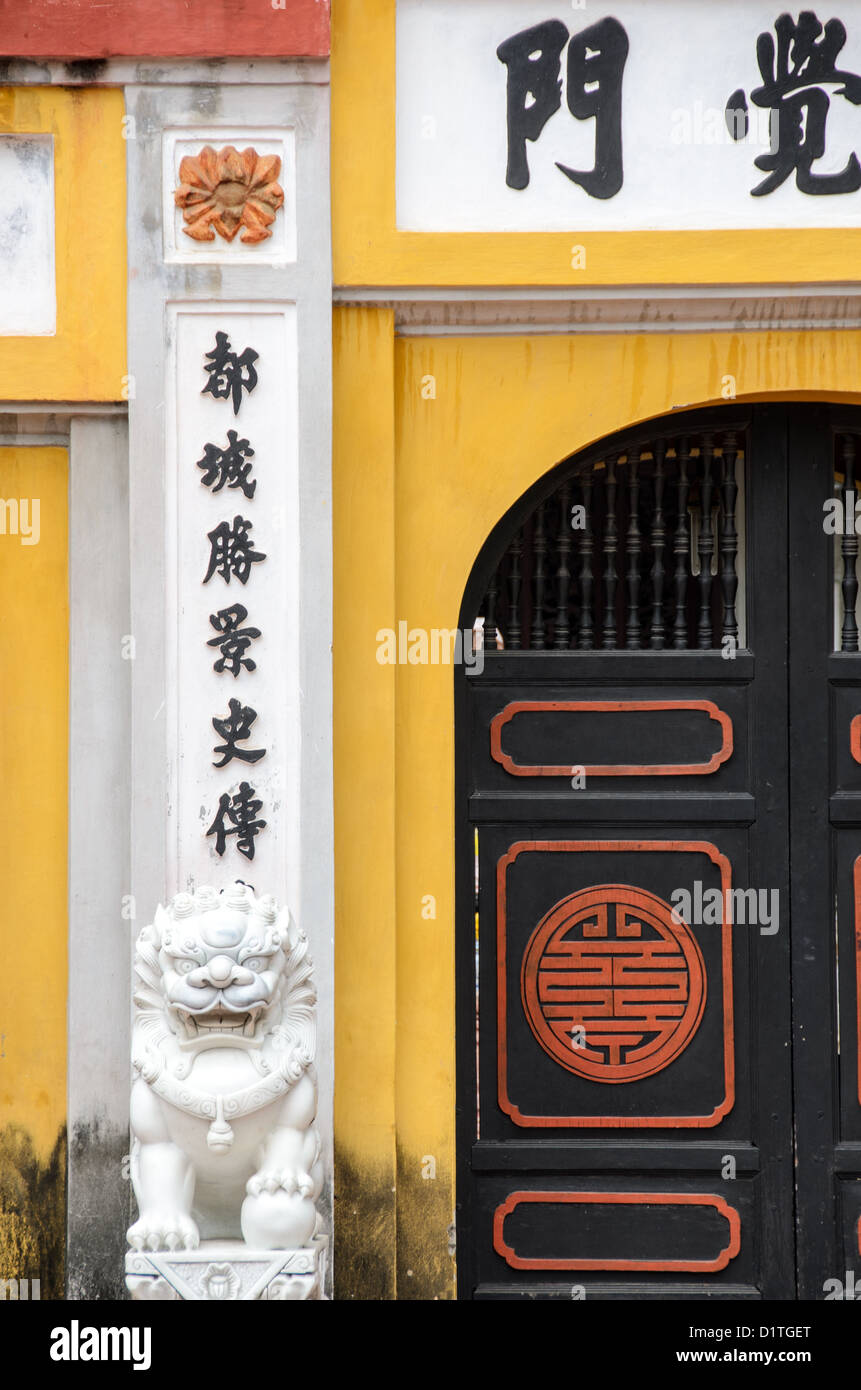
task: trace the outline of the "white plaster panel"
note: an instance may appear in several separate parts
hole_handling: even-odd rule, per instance
[[[128,1153],[128,1078],[129,1030],[127,985],[129,949],[136,927],[128,897],[130,878],[130,829],[131,661],[126,643],[129,631],[128,429],[123,417],[72,418],[70,425],[70,692],[68,1079],[67,1114],[69,1141],[68,1195],[67,1298],[119,1298],[130,1192],[123,1156]]]
[[[53,165],[53,137],[47,134],[0,135],[0,300],[0,336],[44,336],[56,333],[54,178]]]
[[[751,192],[767,175],[754,167],[754,158],[768,152],[767,114],[750,102],[750,91],[763,83],[755,54],[758,35],[770,31],[784,7],[765,0],[725,0],[719,5],[695,4],[688,0],[622,0],[611,5],[569,4],[562,0],[397,0],[397,223],[402,229],[430,231],[534,231],[856,226],[861,218],[861,191],[817,196],[798,191],[794,175],[769,195],[752,197]],[[606,201],[591,196],[557,169],[556,163],[588,171],[595,163],[595,119],[577,120],[568,111],[565,88],[567,48],[561,56],[562,103],[535,142],[526,141],[530,185],[521,191],[507,187],[506,68],[495,54],[500,42],[540,22],[559,19],[572,35],[608,16],[622,23],[630,41],[622,88],[623,187]],[[824,86],[829,96],[825,154],[812,165],[814,174],[841,172],[853,151],[861,158],[861,106],[851,105],[834,82]],[[837,13],[847,29],[847,40],[836,66],[861,76],[861,0],[844,0]],[[751,128],[747,139],[734,143],[723,120],[727,98],[742,87],[750,104]],[[835,12],[817,8],[823,24]]]
[[[326,1178],[319,1209],[329,1218],[332,1198],[333,953],[331,609],[331,280],[327,63],[309,62],[294,83],[290,66],[277,79],[229,62],[199,66],[183,83],[160,68],[139,71],[144,82],[125,88],[126,105],[136,136],[127,141],[128,174],[130,431],[131,630],[136,640],[133,683],[131,890],[141,919],[193,880],[225,885],[237,876],[288,904],[296,922],[308,935],[318,994],[318,1120]],[[268,242],[228,261],[165,260],[165,135],[221,146],[264,133],[295,139],[296,260],[274,264],[256,255]],[[256,711],[268,758],[237,777],[235,761],[221,773],[255,784],[278,746],[282,796],[271,820],[286,847],[276,862],[264,852],[270,825],[258,836],[253,862],[232,850],[218,861],[204,835],[215,808],[192,783],[192,776],[208,777],[216,737],[210,720],[225,713],[232,691],[221,685],[222,707],[211,701],[212,688],[193,684],[212,680],[209,614],[238,600],[265,634],[251,653],[268,685],[226,679]],[[253,520],[256,548],[282,557],[280,604],[272,627],[254,619],[266,564],[255,566],[248,585],[203,583],[213,522],[238,514]],[[205,382],[202,360],[217,331],[229,332],[235,350],[250,346],[259,352],[259,384],[234,419],[231,407],[199,394]],[[196,464],[206,442],[223,443],[232,427],[256,449],[257,497],[249,503],[235,490],[207,498]],[[178,379],[177,341],[191,382]],[[283,508],[285,531],[275,534],[278,509]],[[180,547],[205,545],[190,559]],[[176,608],[181,581],[187,612]],[[217,416],[222,433],[208,425]]]
[[[194,264],[259,264],[273,266],[288,264],[296,260],[296,199],[295,132],[291,129],[237,127],[227,128],[169,129],[163,134],[163,217],[165,258],[168,262]],[[197,155],[206,144],[218,150],[232,144],[240,153],[251,146],[261,155],[276,154],[282,160],[278,181],[285,194],[284,203],[270,228],[271,235],[263,242],[251,245],[242,242],[240,231],[231,243],[216,233],[214,242],[200,242],[186,235],[182,209],[175,204],[174,193],[180,182],[179,171],[183,157]]]
[[[289,809],[296,801],[299,774],[298,491],[296,313],[294,304],[262,310],[246,305],[205,306],[169,305],[168,341],[173,367],[169,406],[167,481],[168,555],[167,615],[171,639],[168,654],[169,719],[174,721],[169,736],[175,793],[170,796],[169,853],[175,856],[170,875],[179,888],[191,891],[205,882],[225,887],[239,877],[284,902],[291,902],[298,875],[297,817]],[[205,394],[204,355],[215,347],[216,331],[227,332],[233,352],[255,349],[258,380],[253,392],[244,392],[237,415],[231,401]],[[243,780],[255,789],[266,825],[255,838],[253,860],[240,853],[231,835],[221,858],[215,850],[215,836],[206,837],[223,793],[235,794]],[[217,572],[204,584],[210,557],[209,532],[238,516],[251,523],[250,543],[267,558],[252,564],[245,585],[234,574],[228,582]],[[228,485],[217,492],[202,483],[203,471],[196,466],[208,444],[226,448],[229,429],[254,450],[250,478],[258,483],[251,499]],[[221,651],[206,644],[217,635],[209,616],[238,603],[248,610],[243,625],[261,630],[246,653],[257,669],[218,673],[213,669]],[[235,758],[218,770],[214,747],[223,743],[211,720],[228,718],[230,698],[257,712],[249,737],[236,745],[240,750],[265,749],[265,756],[253,765]]]

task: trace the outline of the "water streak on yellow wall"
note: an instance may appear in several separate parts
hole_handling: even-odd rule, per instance
[[[53,1146],[66,1115],[67,882],[68,787],[68,467],[66,450],[58,448],[0,448],[0,499],[40,499],[40,535],[38,544],[24,545],[18,535],[0,533],[0,594],[4,595],[0,628],[0,878],[3,886],[0,923],[0,1124],[19,1124],[28,1131],[42,1160]],[[93,831],[97,835],[99,807],[92,807]]]
[[[393,316],[389,310],[334,310],[334,361],[346,365],[335,373],[334,412],[340,424],[333,449],[335,626],[333,657],[336,700],[334,713],[336,954],[336,1224],[339,1231],[361,1233],[353,1250],[345,1238],[335,1268],[337,1297],[395,1297],[394,1265],[388,1260],[395,1247],[395,759],[395,674],[376,662],[376,645],[366,635],[394,622],[394,453]]]

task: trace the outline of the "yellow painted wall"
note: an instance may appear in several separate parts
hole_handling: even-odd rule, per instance
[[[455,627],[469,571],[491,527],[526,488],[568,454],[628,425],[678,409],[719,402],[731,375],[740,398],[861,400],[861,334],[857,332],[677,334],[396,338],[388,311],[345,307],[335,312],[335,476],[336,1146],[356,1157],[358,1173],[388,1171],[396,1141],[396,1247],[388,1246],[391,1276],[384,1297],[448,1298],[454,1293],[454,1266],[447,1253],[447,1227],[454,1205],[454,789],[453,686],[450,667],[377,665],[377,631],[404,619],[414,627]],[[380,1229],[372,1189],[350,1188],[348,1222],[336,1204],[336,1254],[344,1273],[340,1296],[357,1296],[352,1274],[372,1247],[376,1261],[386,1256],[392,1213]],[[422,899],[436,897],[436,921],[422,918]],[[421,1177],[428,1156],[435,1158],[436,1178]]]
[[[127,277],[125,161],[126,147],[123,137],[124,98],[121,90],[69,88],[0,88],[0,133],[51,133],[54,139],[55,225],[55,254],[58,328],[54,336],[28,337],[0,336],[0,400],[117,401],[123,399],[123,378],[126,373],[126,281]]]
[[[335,1097],[337,1258],[335,1264],[336,1298],[395,1298],[396,1281],[392,1258],[395,1247],[395,920],[395,681],[393,669],[378,666],[366,633],[394,621],[394,453],[393,320],[390,311],[369,309],[334,313],[334,354],[343,367],[334,378],[334,409],[341,426],[333,452],[334,497],[333,528],[336,639],[332,658],[340,696],[334,711],[334,768],[345,770],[335,783],[336,912],[340,927],[335,937],[338,1048]]]
[[[65,1241],[68,757],[68,463],[65,449],[37,447],[0,448],[0,499],[39,498],[41,534],[37,545],[22,545],[18,535],[0,534],[0,788],[0,874],[3,884],[0,937],[0,1277],[40,1279],[42,1299],[63,1297]],[[120,89],[0,87],[0,134],[51,134],[54,152],[56,332],[48,336],[0,336],[0,402],[116,402],[125,398],[127,281],[124,98]]]
[[[63,448],[0,448],[0,499],[40,498],[40,537],[37,545],[24,545],[18,536],[0,534],[0,712],[0,877],[3,899],[0,922],[0,1123],[26,1126],[40,1155],[45,1156],[55,1142],[66,1115],[68,644],[68,461]]]
[[[0,448],[0,499],[39,499],[39,543],[26,546],[4,520],[6,534],[0,534],[0,789],[0,881],[3,885],[0,922],[0,1279],[40,1279],[42,1299],[63,1297],[65,1238],[68,758],[68,463],[65,449],[49,447]]]

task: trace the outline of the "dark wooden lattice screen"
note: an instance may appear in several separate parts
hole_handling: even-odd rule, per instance
[[[655,438],[629,451],[574,464],[564,480],[533,510],[506,549],[490,581],[478,615],[484,619],[485,646],[505,650],[717,649],[729,638],[738,641],[737,598],[737,464],[743,460],[743,436],[729,431],[714,435]]]

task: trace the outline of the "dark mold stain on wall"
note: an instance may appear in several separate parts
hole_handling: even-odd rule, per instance
[[[95,1116],[90,1122],[77,1122],[73,1128],[70,1143],[68,1221],[67,1297],[72,1300],[120,1300],[128,1297],[124,1279],[124,1261],[127,1248],[126,1232],[133,1218],[134,1202],[130,1174],[128,1130]]]
[[[395,1298],[395,1200],[393,1172],[382,1164],[376,1165],[355,1158],[336,1144],[335,1161],[334,1243],[334,1295],[336,1300],[388,1301]]]
[[[450,1175],[441,1163],[435,1163],[434,1177],[422,1175],[428,1170],[426,1160],[431,1157],[407,1153],[398,1146],[398,1179],[397,1296],[399,1300],[449,1300],[454,1298],[454,1263],[449,1251],[449,1234],[452,1221],[452,1185]]]
[[[29,1131],[18,1125],[8,1125],[0,1131],[0,1279],[40,1280],[40,1298],[58,1300],[64,1298],[64,1276],[66,1201],[66,1135],[64,1127],[59,1133],[51,1154],[46,1163],[39,1160]]]
[[[437,1169],[433,1177],[422,1176],[427,1169],[423,1158],[397,1150],[397,1176],[384,1165],[357,1160],[336,1144],[335,1168],[334,1285],[336,1300],[448,1300],[454,1297],[454,1263],[449,1251],[452,1197],[450,1175]]]

